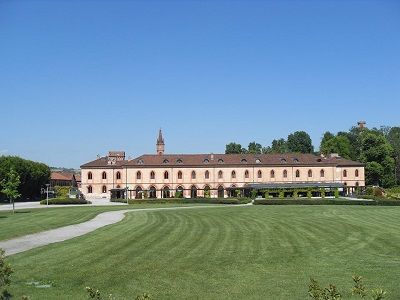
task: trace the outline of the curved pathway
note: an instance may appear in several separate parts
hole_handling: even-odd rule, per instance
[[[4,241],[0,241],[0,248],[5,249],[5,256],[8,256],[53,243],[64,241],[72,238],[80,236],[105,226],[116,223],[122,220],[127,212],[138,212],[152,210],[163,210],[195,208],[204,208],[217,207],[215,206],[192,206],[188,207],[153,208],[119,210],[101,213],[91,220],[83,223],[63,227],[51,230],[28,235]]]

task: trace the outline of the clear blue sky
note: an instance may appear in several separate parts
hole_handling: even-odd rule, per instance
[[[400,126],[400,1],[250,1],[182,1],[88,1],[69,0],[61,1],[22,1],[0,0],[0,155],[15,155],[54,166],[75,168],[96,158],[96,154],[107,155],[109,150],[123,150],[131,157],[156,153],[155,145],[159,128],[163,131],[167,153],[224,153],[226,143],[235,142],[245,147],[253,141],[269,147],[273,139],[286,138],[291,132],[304,131],[310,135],[317,150],[324,132],[347,131],[359,121],[367,121],[367,127]]]

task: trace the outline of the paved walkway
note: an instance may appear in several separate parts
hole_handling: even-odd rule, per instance
[[[122,220],[127,212],[136,212],[152,210],[188,209],[189,208],[202,208],[217,207],[215,206],[189,206],[187,207],[175,207],[153,208],[133,209],[105,212],[98,215],[93,219],[89,221],[75,225],[71,225],[51,230],[28,235],[22,237],[4,241],[0,241],[0,248],[5,249],[5,256],[8,256],[22,252],[38,247],[67,240],[76,237],[80,236],[105,226],[116,223]],[[16,203],[16,209],[27,208],[40,208],[45,206],[30,202],[30,203]],[[115,205],[113,202],[105,201],[101,204],[101,200],[93,205]],[[8,206],[8,210],[12,209],[12,205],[2,205],[0,208],[4,206]],[[126,205],[126,204],[117,203],[116,205]],[[54,207],[62,207],[60,206],[51,206]],[[6,210],[5,208],[0,210]]]

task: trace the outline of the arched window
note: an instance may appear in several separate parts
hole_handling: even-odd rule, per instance
[[[156,188],[153,186],[151,186],[149,192],[149,197],[152,198],[156,198]]]
[[[347,177],[347,170],[343,170],[343,177]]]
[[[192,186],[191,189],[191,198],[197,198],[197,188],[194,186]]]
[[[270,175],[271,178],[274,178],[275,177],[275,173],[274,170],[271,170]]]
[[[355,186],[356,185],[357,188],[359,186],[359,182],[356,182]]]
[[[141,173],[139,170],[136,174],[136,178],[137,180],[141,180]]]
[[[155,172],[153,171],[151,171],[150,175],[150,179],[155,179]]]
[[[177,196],[175,193],[175,197],[178,197],[179,194],[179,198],[183,198],[184,196],[183,191],[183,187],[182,186],[178,186],[177,190],[176,190],[178,194],[179,191],[179,193]]]
[[[180,171],[178,171],[177,177],[178,179],[182,179],[182,172]]]
[[[231,178],[236,178],[236,172],[234,171],[232,171],[231,176]]]
[[[355,177],[358,177],[359,176],[359,172],[357,168],[355,171]]]
[[[88,193],[92,193],[92,186],[88,186],[87,189],[87,191]]]
[[[119,171],[116,173],[116,177],[117,181],[119,179],[121,179],[121,173]]]
[[[287,170],[284,170],[283,173],[283,178],[287,178]]]
[[[323,169],[321,169],[320,173],[320,177],[324,177],[325,173]]]
[[[220,170],[218,173],[218,178],[221,179],[223,178],[223,172]]]
[[[192,171],[191,175],[191,179],[196,179],[196,172],[194,171]]]
[[[204,188],[204,196],[210,197],[210,186],[206,185]]]
[[[102,193],[106,193],[107,191],[106,187],[104,184],[102,188]]]
[[[300,176],[300,171],[298,170],[297,169],[295,175],[298,179]]]
[[[218,189],[218,198],[224,198],[224,188],[221,186],[219,186]]]
[[[245,172],[245,178],[249,178],[249,172],[247,169]]]
[[[142,194],[142,189],[139,185],[138,188],[137,186],[135,190],[136,194],[136,199],[142,199],[143,193]]]
[[[88,178],[89,180],[93,179],[93,177],[92,172],[89,172],[88,174]]]
[[[164,186],[163,193],[163,198],[169,198],[170,196],[170,190],[168,186],[166,186],[165,188]]]
[[[312,177],[312,170],[308,170],[308,177]]]
[[[169,178],[169,174],[168,171],[165,171],[164,174],[164,179],[168,179]]]
[[[209,172],[207,169],[205,172],[205,179],[209,179]]]
[[[102,179],[107,179],[107,175],[106,172],[103,172],[102,175]]]
[[[260,170],[258,170],[258,178],[260,178],[261,180],[262,176],[262,171]]]

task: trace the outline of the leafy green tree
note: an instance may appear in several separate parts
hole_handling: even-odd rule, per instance
[[[250,144],[249,142],[248,149],[247,153],[260,154],[261,154],[262,147],[261,144],[255,142],[251,142]]]
[[[287,153],[289,152],[287,148],[287,143],[285,139],[282,138],[278,140],[274,139],[272,142],[271,147],[269,147],[263,148],[263,153],[274,154],[282,154]]]
[[[400,184],[400,127],[391,127],[388,132],[387,135],[385,135],[387,139],[393,150],[392,156],[394,160],[395,164],[394,168],[395,176],[395,183],[396,185]]]
[[[379,185],[381,177],[382,177],[383,173],[383,169],[382,165],[378,163],[373,161],[374,162],[367,162],[365,166],[365,175],[366,185]]]
[[[327,155],[331,153],[338,153],[341,157],[349,159],[351,159],[351,146],[348,137],[344,136],[334,136],[327,140],[323,143],[321,143],[320,152],[324,154],[325,155]]]
[[[241,144],[237,144],[237,143],[232,142],[226,145],[226,147],[225,154],[239,154],[244,153],[247,151],[243,148],[242,148]]]
[[[16,171],[20,178],[21,184],[19,190],[22,197],[27,198],[32,198],[39,197],[41,188],[44,184],[49,183],[51,174],[50,168],[46,165],[42,163],[35,162],[23,159],[19,157],[11,156],[0,156],[0,179],[5,178],[10,169],[12,168]],[[0,195],[0,198],[4,199],[5,195]]]
[[[297,131],[292,134],[289,134],[288,138],[287,139],[287,147],[290,153],[313,153],[314,149],[311,138],[310,137],[306,132],[302,131]]]
[[[380,165],[381,168],[377,168],[377,166],[373,165],[374,172],[370,172],[367,168],[371,168],[371,165],[366,164],[366,175],[370,174],[374,176],[371,178],[366,177],[366,181],[369,182],[373,181],[377,185],[381,185],[385,187],[393,186],[394,182],[394,160],[392,157],[393,150],[388,142],[379,130],[372,130],[370,131],[363,131],[361,139],[361,144],[362,150],[360,154],[359,161],[366,163],[370,163],[374,162]],[[380,177],[378,181],[375,176],[377,173],[378,169],[381,170]]]
[[[15,203],[14,203],[16,198],[20,197],[21,194],[18,191],[19,186],[20,184],[20,180],[19,176],[13,168],[11,168],[11,169],[7,175],[7,177],[2,180],[1,184],[3,188],[1,191],[3,193],[9,198],[13,206],[13,212],[15,212]]]

